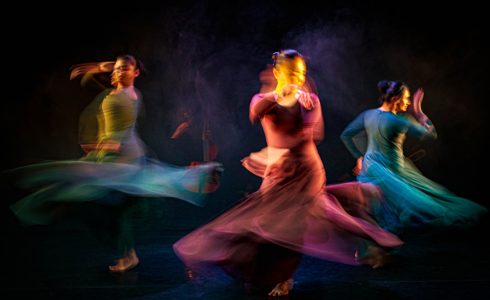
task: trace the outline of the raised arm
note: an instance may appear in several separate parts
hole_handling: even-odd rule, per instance
[[[412,112],[413,118],[409,117],[410,124],[408,133],[417,136],[421,138],[437,138],[437,134],[434,126],[432,122],[422,110],[422,102],[424,98],[424,92],[422,88],[420,88],[414,93],[413,100],[413,110]]]
[[[406,119],[407,121],[408,131],[407,131],[409,135],[415,136],[419,138],[426,139],[424,138],[435,139],[437,138],[437,133],[435,127],[430,120],[426,117],[422,120],[418,120],[413,117],[414,116],[408,115]]]
[[[85,87],[92,83],[96,85],[98,88],[103,89],[107,88],[107,84],[98,78],[97,79],[97,74],[106,73],[112,73],[115,62],[111,61],[103,61],[105,62],[100,62],[86,63],[75,65],[71,67],[70,76],[70,81],[76,78],[81,77],[81,86]]]

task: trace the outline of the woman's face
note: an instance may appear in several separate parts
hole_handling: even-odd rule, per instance
[[[292,60],[287,60],[283,62],[279,65],[274,68],[274,74],[278,81],[282,82],[286,85],[287,84],[293,84],[299,87],[303,86],[305,82],[306,78],[306,65],[303,59],[297,57]]]
[[[405,112],[407,111],[410,104],[411,104],[410,97],[410,93],[408,89],[406,88],[405,87],[403,94],[396,100],[395,101],[395,108],[396,112]]]
[[[125,87],[128,86],[132,86],[136,77],[139,76],[140,72],[138,69],[135,69],[135,65],[131,64],[131,62],[123,59],[118,59],[114,65],[114,69],[112,75],[112,83],[116,85],[121,85]]]

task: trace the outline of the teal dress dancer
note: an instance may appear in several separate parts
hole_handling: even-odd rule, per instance
[[[436,138],[437,134],[429,120],[425,121],[431,126],[420,125],[411,115],[397,114],[379,109],[372,109],[364,112],[348,125],[340,136],[342,140],[355,159],[363,156],[362,168],[358,177],[358,181],[376,184],[383,190],[388,207],[378,207],[374,209],[375,217],[382,227],[394,232],[407,228],[419,227],[424,225],[433,226],[463,226],[475,223],[487,209],[473,202],[455,195],[439,184],[425,177],[403,153],[403,144],[407,135],[411,135],[421,138]],[[365,131],[367,138],[367,149],[363,154],[354,142],[354,137]]]

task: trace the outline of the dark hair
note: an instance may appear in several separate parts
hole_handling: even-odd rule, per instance
[[[134,56],[129,54],[125,54],[123,55],[119,55],[117,58],[118,61],[120,59],[125,61],[128,62],[134,66],[136,70],[140,70],[141,74],[142,73],[146,72],[145,68],[142,62]]]
[[[381,94],[380,99],[379,97],[380,102],[388,102],[394,97],[400,96],[404,93],[405,89],[408,89],[408,86],[404,83],[400,81],[390,81],[385,80],[378,82],[378,83],[377,87]]]
[[[292,60],[298,57],[304,60],[304,58],[297,50],[291,49],[286,49],[278,52],[273,53],[272,57],[273,63],[273,67],[274,67],[278,64],[280,64],[286,60]]]

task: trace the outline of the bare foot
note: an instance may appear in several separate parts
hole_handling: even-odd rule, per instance
[[[191,268],[187,267],[186,266],[185,272],[186,276],[190,281],[194,281],[196,279],[196,275],[194,271]]]
[[[275,297],[286,296],[288,295],[290,290],[292,290],[293,286],[293,279],[291,278],[283,282],[278,283],[268,294],[270,296]]]
[[[112,272],[124,272],[129,270],[133,268],[138,265],[139,261],[139,260],[134,250],[132,250],[124,257],[117,260],[115,265],[109,266],[109,270]]]
[[[376,269],[381,267],[385,265],[391,261],[391,259],[390,255],[380,248],[373,246],[370,245],[364,255],[360,256],[359,251],[355,251],[355,257],[356,261],[361,263],[364,264],[370,265],[373,269]]]

